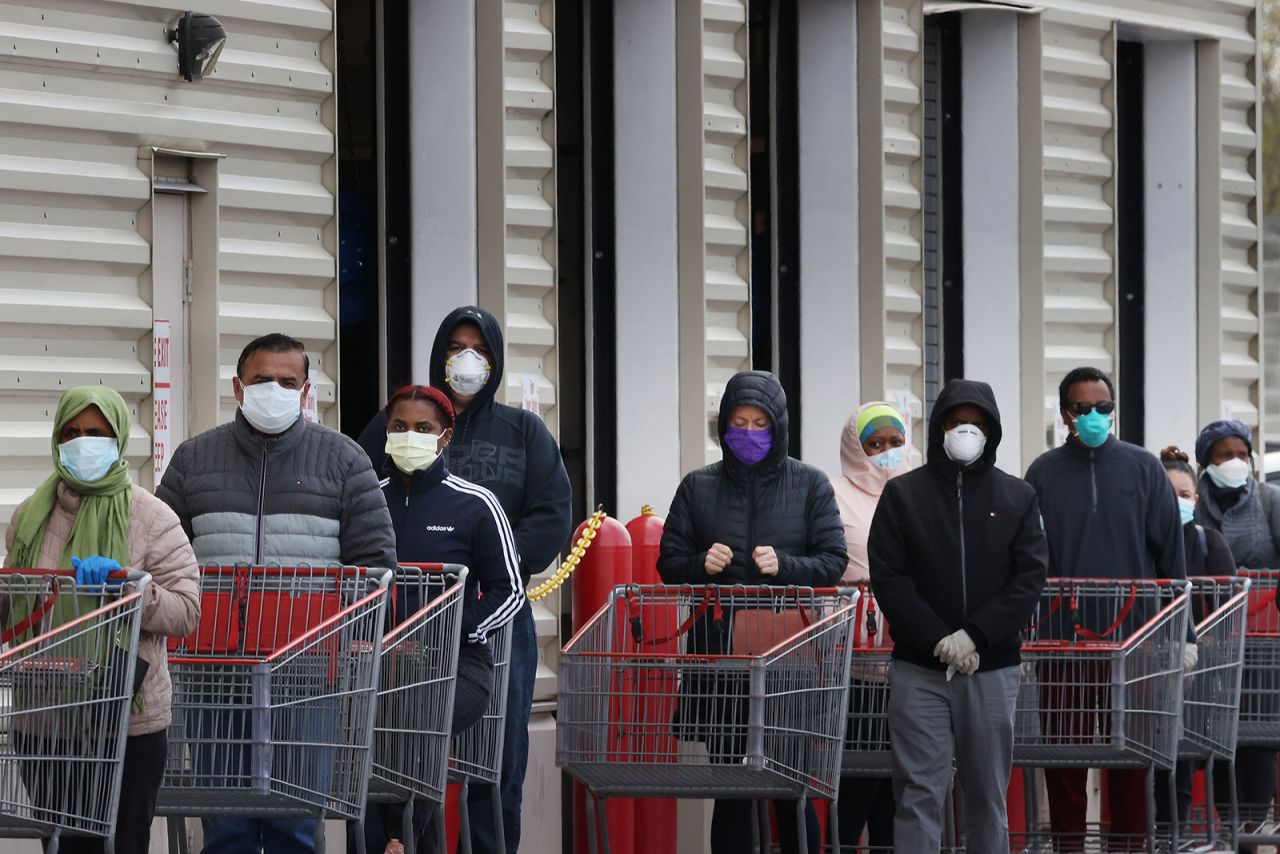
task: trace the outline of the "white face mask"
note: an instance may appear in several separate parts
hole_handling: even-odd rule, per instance
[[[492,369],[489,361],[476,350],[468,348],[448,358],[445,367],[446,381],[455,394],[465,397],[474,396],[486,385]]]
[[[287,389],[274,382],[242,386],[243,398],[240,409],[251,426],[262,433],[272,435],[282,433],[294,424],[301,415],[302,389]]]
[[[1222,463],[1208,466],[1206,470],[1211,480],[1222,489],[1234,489],[1244,486],[1248,480],[1251,473],[1251,466],[1247,461],[1237,458],[1233,458]]]
[[[385,450],[399,470],[407,475],[430,467],[438,457],[437,446],[441,436],[410,431],[388,433]]]
[[[987,438],[977,426],[969,424],[961,424],[946,432],[944,436],[944,450],[950,459],[964,466],[970,465],[981,457],[985,449]]]
[[[59,444],[58,448],[60,463],[70,476],[83,483],[93,483],[103,478],[119,458],[119,450],[117,440],[113,437],[95,437],[84,436]]]

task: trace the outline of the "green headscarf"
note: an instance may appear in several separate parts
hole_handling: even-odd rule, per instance
[[[51,444],[54,473],[40,485],[24,506],[16,527],[10,565],[17,568],[35,568],[50,516],[57,502],[57,486],[61,480],[83,497],[64,549],[59,559],[59,568],[70,568],[70,557],[98,555],[114,559],[126,567],[130,558],[127,539],[130,522],[132,483],[124,453],[129,437],[130,420],[126,403],[115,390],[101,386],[87,386],[69,390],[61,397],[56,410]],[[75,479],[62,467],[59,452],[59,438],[66,424],[90,406],[97,406],[114,432],[121,457],[100,480],[88,483]]]

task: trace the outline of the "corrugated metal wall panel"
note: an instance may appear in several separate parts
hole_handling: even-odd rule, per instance
[[[1113,168],[1113,104],[1112,79],[1114,40],[1109,22],[1046,12],[1043,31],[1044,181],[1044,303],[1045,435],[1048,442],[1057,407],[1057,385],[1066,370],[1089,363],[1109,372],[1115,370],[1115,292]]]
[[[736,373],[750,367],[750,249],[748,163],[747,5],[743,0],[702,0],[703,190],[706,409],[709,428],[704,435],[706,463],[716,462],[722,457],[714,429],[723,385]]]
[[[239,347],[253,334],[281,329],[303,336],[322,372],[336,372],[335,204],[336,164],[333,134],[333,11],[331,2],[227,2],[208,10],[220,16],[232,36],[214,77],[194,85],[177,76],[176,55],[161,33],[177,14],[168,4],[113,2],[0,3],[0,435],[8,438],[0,464],[0,521],[49,470],[48,422],[59,393],[72,385],[105,383],[125,394],[134,422],[129,457],[142,469],[150,456],[151,351],[149,173],[138,152],[156,147],[228,154],[220,173],[226,183],[219,252],[222,341],[220,364],[193,364],[192,371],[223,376],[226,396]],[[321,404],[336,400],[330,381],[321,389]]]
[[[540,413],[554,434],[558,429],[556,394],[558,382],[555,332],[556,316],[555,145],[553,3],[548,0],[505,0],[503,8],[504,47],[505,253],[507,366],[505,375],[507,402],[520,406],[524,378],[533,377],[538,381]]]
[[[917,0],[886,0],[883,7],[884,189],[885,221],[885,394],[896,404],[905,393],[914,421],[923,417],[925,372],[924,367],[923,173],[922,146],[924,114],[922,97],[923,69],[923,4]],[[915,429],[912,436],[917,449],[924,450],[925,430]]]
[[[1261,330],[1263,303],[1260,269],[1259,227],[1255,211],[1257,187],[1256,158],[1259,143],[1255,121],[1256,89],[1251,81],[1257,75],[1252,50],[1243,51],[1224,41],[1222,55],[1223,69],[1221,91],[1222,188],[1221,205],[1221,400],[1232,416],[1260,431],[1263,369]]]

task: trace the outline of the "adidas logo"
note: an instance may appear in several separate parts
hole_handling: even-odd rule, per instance
[[[426,531],[439,532],[452,532],[456,529],[454,526],[436,525],[428,525],[424,527]]]

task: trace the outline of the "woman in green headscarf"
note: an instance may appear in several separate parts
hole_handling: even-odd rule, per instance
[[[130,717],[115,841],[117,854],[146,854],[167,750],[165,732],[170,723],[171,684],[167,668],[166,636],[185,637],[197,627],[200,603],[199,578],[195,555],[176,515],[169,507],[133,482],[125,456],[131,421],[127,405],[115,390],[95,386],[72,389],[63,395],[56,410],[52,436],[53,474],[16,510],[6,532],[6,568],[74,568],[78,584],[102,584],[113,569],[128,568],[151,573],[153,582],[146,587],[138,654],[146,671]],[[103,851],[102,840],[71,836],[59,844],[62,852]],[[17,750],[35,757],[59,754],[57,743],[17,746]],[[39,806],[40,796],[32,791],[32,799]]]

